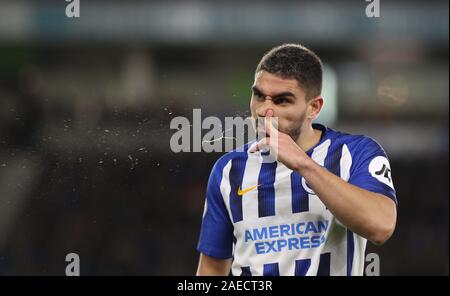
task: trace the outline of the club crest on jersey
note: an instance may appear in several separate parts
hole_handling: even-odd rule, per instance
[[[371,175],[378,180],[392,188],[393,188],[393,184],[392,180],[391,171],[388,159],[386,157],[382,156],[378,156],[371,160],[371,161],[368,168]]]
[[[302,185],[302,186],[306,192],[307,192],[312,195],[316,195],[316,194],[309,186],[304,178],[302,177],[301,181]]]

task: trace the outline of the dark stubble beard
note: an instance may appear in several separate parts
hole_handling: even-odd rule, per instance
[[[303,125],[305,121],[306,115],[306,113],[305,113],[300,116],[300,117],[295,123],[288,127],[282,130],[279,130],[284,133],[285,133],[291,137],[296,143],[298,139],[299,139]]]
[[[303,125],[305,121],[306,116],[306,112],[300,116],[298,120],[294,121],[296,122],[290,126],[286,128],[279,129],[279,131],[288,135],[296,142],[299,139]],[[258,121],[257,119],[255,123],[256,131],[257,133],[258,131],[257,129],[258,125]],[[260,122],[264,122],[264,117],[260,117]]]

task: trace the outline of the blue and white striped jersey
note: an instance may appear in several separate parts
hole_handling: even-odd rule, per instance
[[[200,237],[197,250],[209,256],[219,258],[233,258],[232,275],[363,275],[365,249],[367,240],[351,231],[338,221],[309,187],[304,178],[299,173],[289,169],[279,162],[266,163],[262,161],[260,153],[247,153],[250,143],[244,146],[243,152],[233,151],[226,154],[219,159],[212,170],[208,184]],[[382,193],[397,202],[388,159],[382,147],[375,141],[369,137],[338,132],[315,123],[313,128],[322,130],[321,141],[307,152],[314,161],[349,183],[373,192]]]

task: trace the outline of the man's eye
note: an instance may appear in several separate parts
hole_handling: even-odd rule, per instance
[[[264,97],[263,96],[261,93],[256,92],[255,91],[254,96],[260,99]]]
[[[275,101],[276,104],[284,104],[289,103],[289,100],[285,98],[277,98]]]

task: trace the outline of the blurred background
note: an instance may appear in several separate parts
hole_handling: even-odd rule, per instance
[[[334,129],[369,135],[382,144],[390,158],[399,203],[397,228],[392,238],[381,248],[368,244],[367,251],[380,254],[381,275],[448,275],[449,193],[448,125],[449,121],[449,1],[380,1],[380,18],[368,18],[365,13],[367,1],[114,1],[80,0],[80,18],[68,18],[65,13],[67,1],[0,1],[0,275],[65,275],[65,255],[75,251],[81,258],[81,275],[192,275],[196,271],[198,256],[196,249],[208,176],[215,161],[223,153],[172,153],[168,142],[175,131],[170,129],[170,120],[177,116],[192,117],[192,108],[202,108],[202,117],[247,116],[254,70],[261,56],[272,47],[287,42],[302,43],[316,52],[326,65],[324,92],[326,109],[318,120]]]

